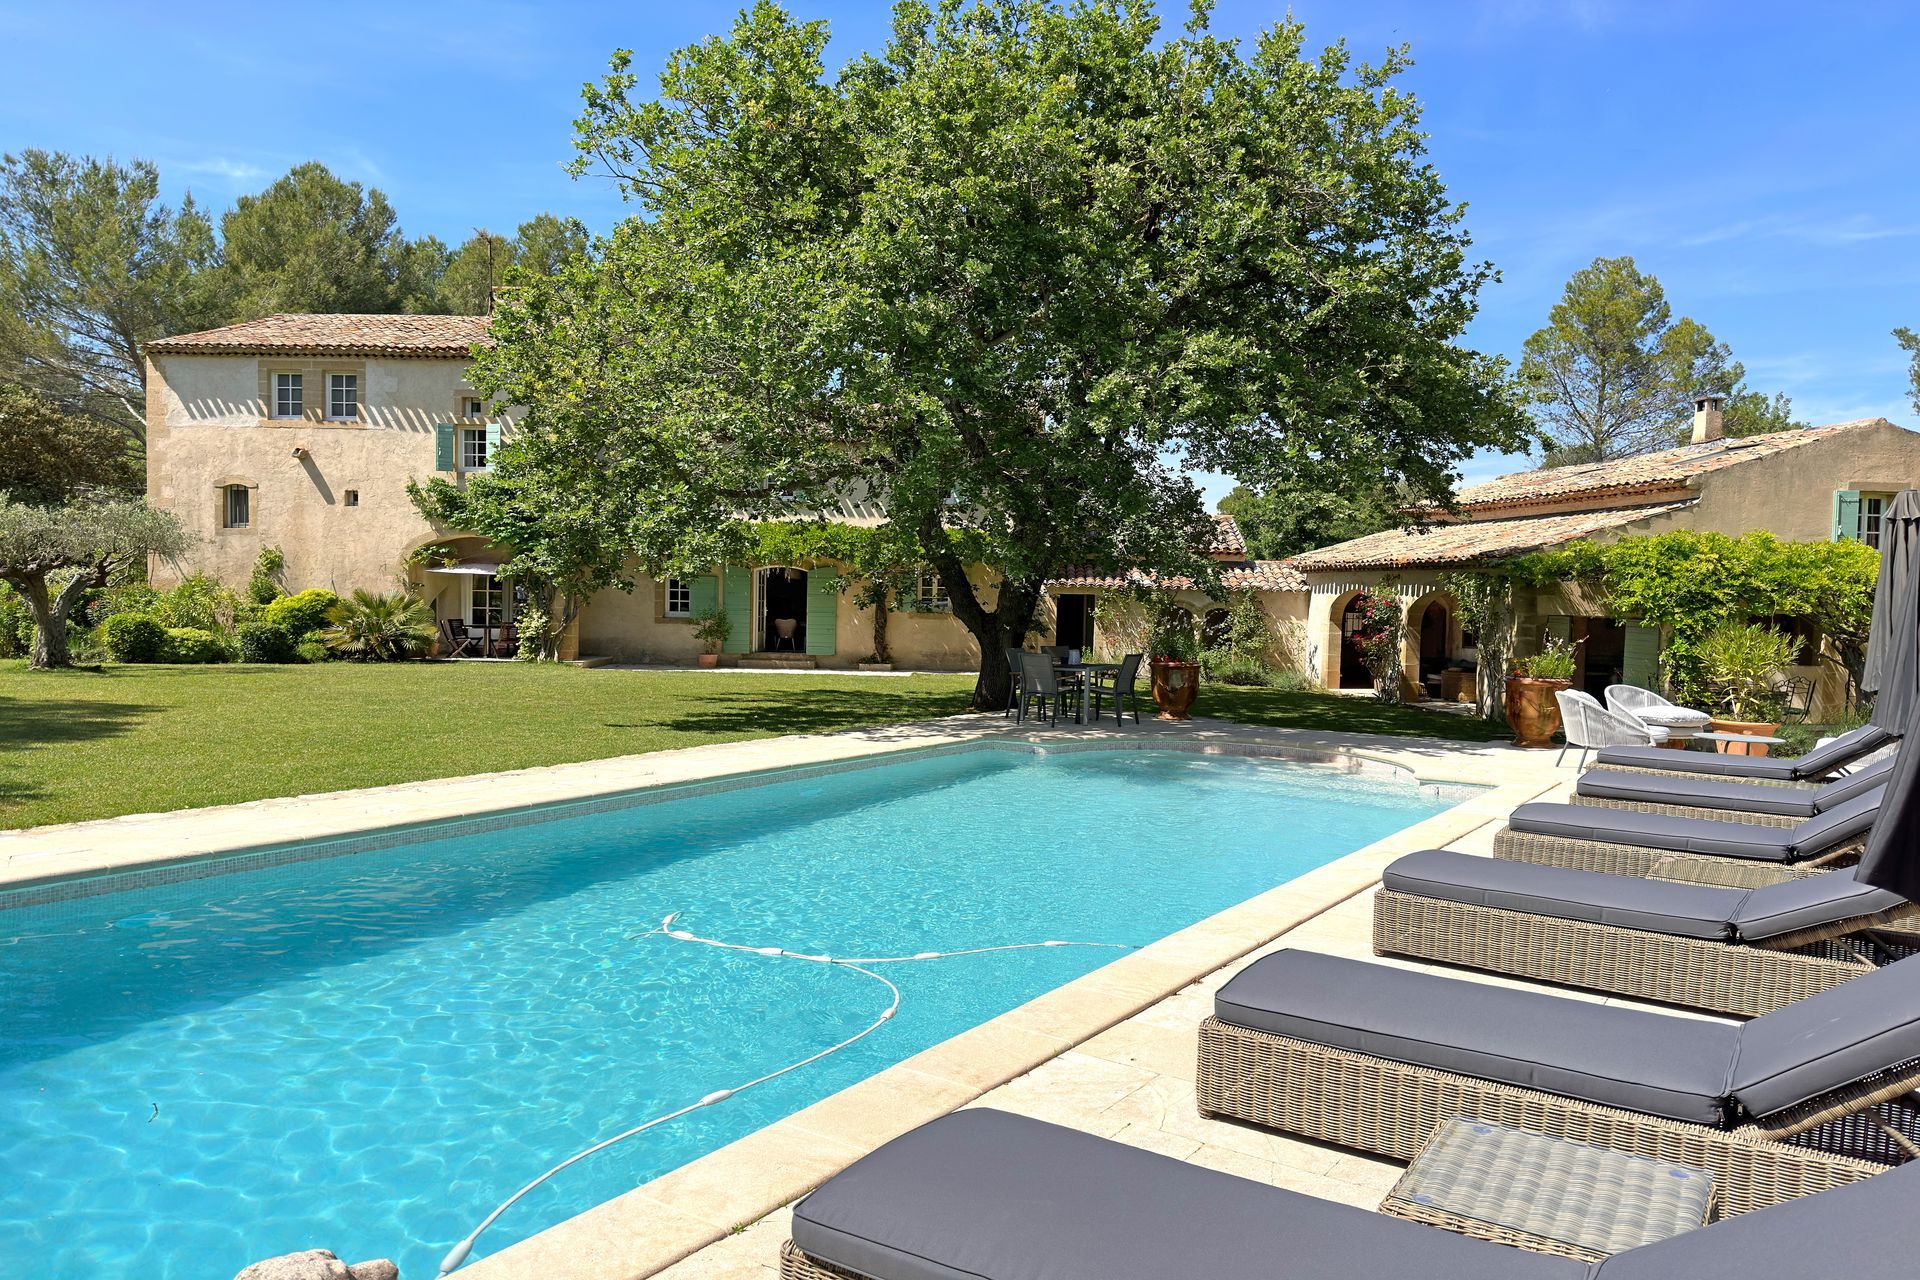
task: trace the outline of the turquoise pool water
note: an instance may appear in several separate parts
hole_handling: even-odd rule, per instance
[[[857,974],[644,936],[667,913],[702,935],[821,953],[886,955],[1058,938],[1145,944],[1455,803],[1462,797],[1386,774],[1171,752],[978,749],[274,867],[0,913],[0,1270],[42,1279],[221,1280],[255,1258],[322,1246],[349,1258],[394,1256],[406,1280],[428,1280],[445,1250],[518,1186],[565,1155],[659,1112],[772,1069],[854,1033],[886,1005],[885,991]],[[483,1238],[477,1257],[600,1202],[1113,959],[1110,950],[1017,951],[891,968],[905,998],[898,1018],[842,1054],[582,1162],[519,1204]]]

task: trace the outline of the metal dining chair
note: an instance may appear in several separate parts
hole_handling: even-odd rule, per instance
[[[1052,658],[1048,654],[1021,652],[1022,684],[1018,722],[1024,722],[1030,707],[1047,715],[1049,724],[1057,724],[1060,713],[1065,707],[1069,691],[1074,686],[1062,684]]]
[[[1126,654],[1117,670],[1109,674],[1107,678],[1094,680],[1090,689],[1092,703],[1089,712],[1091,720],[1096,723],[1100,720],[1103,699],[1111,698],[1116,712],[1116,724],[1123,727],[1126,708],[1131,705],[1136,725],[1140,723],[1137,690],[1137,677],[1143,655],[1138,653]]]
[[[1004,650],[1010,672],[1008,701],[1003,711],[1003,718],[1015,715],[1019,712],[1023,685],[1023,650],[1009,647]]]

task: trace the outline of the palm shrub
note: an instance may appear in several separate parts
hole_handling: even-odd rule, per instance
[[[327,614],[330,625],[318,634],[330,651],[354,659],[373,661],[397,661],[413,657],[425,651],[437,634],[433,611],[417,597],[407,593],[380,594],[356,588],[349,598],[337,603]]]

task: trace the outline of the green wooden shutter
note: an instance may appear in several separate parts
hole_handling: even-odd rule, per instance
[[[1623,683],[1657,691],[1659,687],[1660,634],[1658,628],[1629,625],[1624,628]]]
[[[716,608],[718,597],[718,579],[713,575],[702,575],[692,579],[689,584],[691,613],[695,618]]]
[[[497,420],[486,425],[486,461],[489,469],[496,464],[498,452],[501,446],[501,425]]]
[[[838,594],[833,587],[833,574],[823,569],[808,573],[806,596],[807,609],[805,650],[809,655],[828,656],[836,653],[837,603]]]
[[[1833,493],[1832,540],[1852,539],[1860,540],[1860,528],[1861,494],[1857,491],[1839,490]]]
[[[729,565],[723,568],[725,611],[731,625],[731,634],[722,649],[724,653],[743,654],[751,651],[753,639],[751,632],[751,573],[746,567]]]
[[[456,430],[452,423],[435,423],[434,427],[435,433],[435,470],[440,471],[454,471],[457,465]]]

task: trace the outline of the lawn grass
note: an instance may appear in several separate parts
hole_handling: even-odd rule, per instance
[[[969,674],[872,677],[600,670],[512,663],[326,664],[311,666],[124,666],[34,674],[17,661],[0,663],[0,827],[19,827],[513,769],[723,742],[929,719],[963,711],[974,680]],[[1461,738],[1501,737],[1505,732],[1471,719],[1411,711],[1332,695],[1210,686],[1195,711],[1261,725]]]

